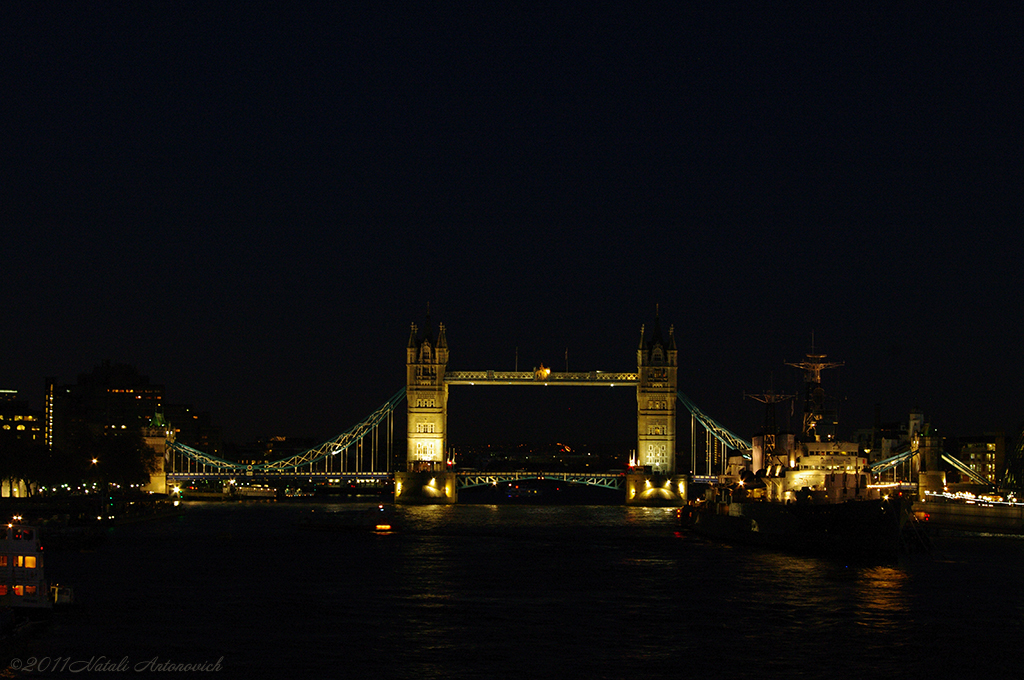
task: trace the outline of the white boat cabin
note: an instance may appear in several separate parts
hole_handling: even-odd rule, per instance
[[[39,537],[39,529],[33,526],[10,524],[0,527],[0,606],[39,608],[47,608],[52,606],[52,599],[44,576],[43,561],[43,550]]]

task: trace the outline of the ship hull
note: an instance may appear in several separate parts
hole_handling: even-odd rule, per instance
[[[842,557],[872,559],[896,557],[904,544],[902,537],[903,522],[899,499],[853,501],[836,504],[788,504],[752,501],[712,504],[692,510],[690,517],[691,526],[696,533],[712,539],[785,550]]]

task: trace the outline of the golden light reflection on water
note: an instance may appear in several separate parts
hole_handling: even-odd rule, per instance
[[[860,569],[856,581],[858,595],[866,608],[876,611],[897,612],[905,610],[908,596],[906,588],[909,578],[906,572],[898,568],[882,566]]]
[[[901,644],[910,623],[907,616],[908,607],[912,607],[909,574],[902,569],[888,566],[849,565],[824,559],[779,553],[745,551],[734,558],[742,565],[742,581],[736,584],[737,598],[731,598],[727,606],[732,611],[740,611],[759,621],[779,639],[808,641],[822,635],[851,641],[856,640],[868,650]],[[802,652],[814,656],[812,646]]]

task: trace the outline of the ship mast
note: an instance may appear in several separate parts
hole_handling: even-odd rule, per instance
[[[769,389],[766,393],[758,394],[750,394],[744,393],[744,397],[749,397],[766,405],[763,438],[763,455],[766,462],[771,461],[776,451],[776,438],[778,434],[778,429],[776,419],[776,409],[775,405],[789,399],[795,398],[796,395],[775,393],[774,389]]]
[[[846,362],[829,362],[825,361],[827,355],[815,353],[813,345],[813,334],[811,351],[803,362],[784,362],[789,366],[804,370],[805,394],[802,435],[803,441],[820,441],[822,435],[818,431],[819,424],[830,412],[825,409],[824,400],[824,391],[821,385],[821,370],[843,366]]]

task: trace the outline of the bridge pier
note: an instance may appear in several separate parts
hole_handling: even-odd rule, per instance
[[[672,475],[653,473],[626,473],[626,506],[666,507],[683,506],[687,500],[689,481],[688,475]]]
[[[457,502],[457,487],[455,472],[426,470],[419,471],[395,472],[395,503],[414,504],[453,504]]]

